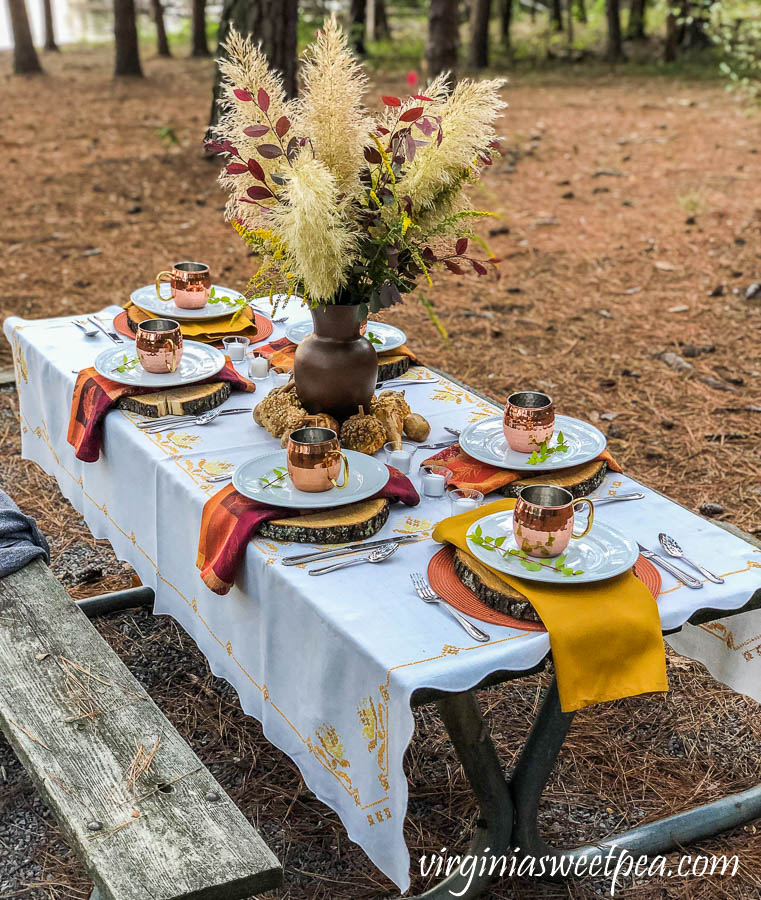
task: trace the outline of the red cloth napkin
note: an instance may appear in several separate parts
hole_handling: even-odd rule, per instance
[[[300,515],[304,511],[271,506],[246,497],[237,492],[232,485],[228,485],[209,499],[203,509],[196,566],[201,570],[201,578],[210,590],[221,595],[226,594],[232,586],[239,566],[243,559],[247,545],[264,522],[273,519],[284,519]],[[373,499],[385,499],[391,502],[401,502],[408,506],[416,506],[420,501],[420,497],[409,479],[395,468],[388,466],[390,477],[386,485]]]
[[[157,388],[138,387],[121,384],[108,379],[97,373],[95,369],[91,367],[79,372],[74,390],[67,440],[75,449],[77,458],[86,462],[94,462],[98,460],[102,443],[102,429],[105,416],[122,396],[135,396],[148,393],[156,392]],[[233,390],[251,392],[256,390],[255,384],[240,376],[235,370],[229,357],[225,357],[225,366],[212,377],[200,383],[229,382]]]
[[[517,480],[531,477],[531,473],[524,471],[520,472],[499,468],[477,460],[465,453],[461,448],[459,443],[455,443],[424,461],[421,465],[443,465],[450,469],[453,474],[450,484],[458,488],[479,490],[485,495]],[[606,449],[596,458],[606,462],[610,471],[621,472],[623,471]],[[544,474],[538,471],[537,475]]]
[[[297,345],[292,342],[287,338],[283,337],[256,348],[256,352],[269,359],[272,367],[281,369],[285,371],[292,371],[294,358]],[[386,356],[407,356],[413,364],[418,364],[418,360],[414,353],[406,345],[378,354],[381,360]]]

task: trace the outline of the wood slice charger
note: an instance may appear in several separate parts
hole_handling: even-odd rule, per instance
[[[379,355],[378,360],[378,381],[384,381],[399,377],[408,371],[410,364],[410,358],[405,355],[394,355],[390,353],[387,355]]]
[[[258,531],[258,536],[287,542],[329,544],[351,543],[372,537],[384,526],[388,518],[390,505],[386,499],[369,499],[338,508],[308,512],[292,518],[276,519],[265,522]]]
[[[549,484],[563,487],[570,491],[575,498],[587,496],[595,490],[601,484],[608,469],[607,462],[603,460],[594,460],[587,463],[555,471],[546,472],[533,476],[523,477],[501,488],[496,492],[508,497],[517,497],[520,488],[532,484]]]

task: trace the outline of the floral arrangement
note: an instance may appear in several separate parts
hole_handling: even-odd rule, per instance
[[[223,115],[208,149],[228,157],[219,182],[230,193],[225,215],[261,262],[246,293],[300,295],[312,307],[328,304],[364,305],[364,313],[392,305],[413,289],[421,275],[431,284],[431,271],[438,266],[460,275],[468,268],[484,276],[497,261],[471,229],[475,219],[490,213],[472,209],[463,191],[500,152],[493,124],[506,105],[499,96],[502,80],[461,81],[452,89],[445,75],[432,80],[423,93],[404,99],[385,95],[382,114],[372,118],[362,103],[367,79],[350,51],[345,37],[333,16],[305,52],[302,64],[302,93],[299,99],[287,100],[278,74],[272,71],[260,49],[233,31],[226,45],[228,58],[220,63],[223,79]],[[479,259],[471,253],[472,244],[480,245],[487,256]]]

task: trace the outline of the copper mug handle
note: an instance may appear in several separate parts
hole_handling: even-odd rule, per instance
[[[594,521],[594,507],[592,501],[586,498],[582,498],[573,502],[572,507],[575,512],[575,510],[577,505],[587,505],[589,509],[589,513],[586,526],[583,532],[579,534],[572,533],[571,537],[574,539],[579,539],[585,537],[590,531]]]
[[[328,476],[331,483],[336,489],[342,489],[347,486],[349,477],[349,462],[345,454],[340,450],[330,450],[326,456],[326,463],[327,465],[328,458],[336,455],[340,456],[343,461],[344,467],[344,476],[342,484],[338,484],[334,478]]]
[[[177,363],[176,356],[177,346],[171,338],[167,338],[166,341],[169,346],[170,344],[171,352],[171,363],[167,362],[168,372],[173,374],[177,368]]]
[[[163,282],[161,280],[163,276],[167,276],[171,279],[173,276],[173,272],[165,270],[158,273],[155,280],[156,293],[159,299],[164,302],[167,302],[172,299],[172,297],[166,298],[161,295],[160,291],[160,287]]]

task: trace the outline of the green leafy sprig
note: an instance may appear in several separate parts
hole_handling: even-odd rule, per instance
[[[544,462],[556,453],[563,453],[569,451],[569,445],[565,443],[565,438],[561,430],[557,435],[557,442],[556,446],[552,447],[545,441],[541,443],[538,449],[533,451],[526,463],[528,465],[536,465]]]
[[[514,556],[527,571],[537,572],[544,568],[553,570],[566,577],[570,577],[583,574],[583,570],[576,570],[566,565],[567,554],[563,554],[553,558],[549,561],[543,562],[529,555],[523,550],[512,548],[503,549],[507,536],[495,537],[483,534],[481,526],[477,525],[473,533],[467,539],[473,544],[491,552],[497,552],[504,556]]]
[[[134,370],[138,365],[138,361],[137,357],[128,358],[127,354],[123,354],[122,360],[121,364],[116,367],[112,370],[121,373]]]
[[[275,467],[268,473],[258,479],[261,486],[264,487],[270,487],[274,489],[282,489],[283,485],[275,480],[284,478],[287,473],[287,468]]]

